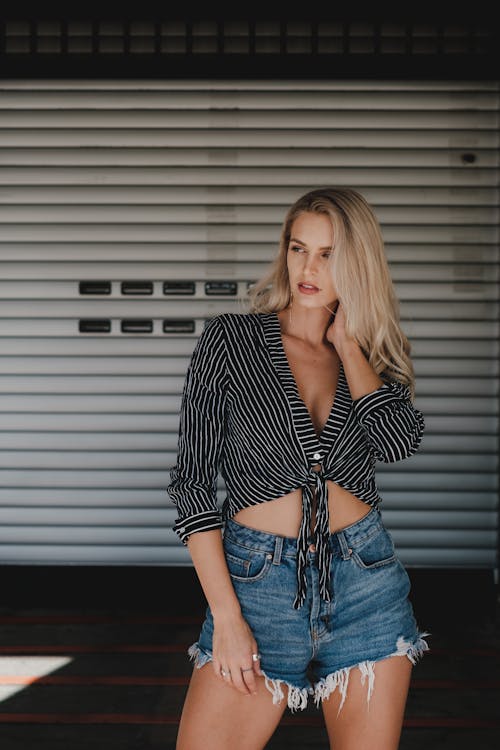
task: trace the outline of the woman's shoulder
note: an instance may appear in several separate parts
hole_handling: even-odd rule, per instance
[[[256,313],[242,313],[227,312],[223,313],[220,313],[212,318],[212,321],[215,317],[226,330],[253,331],[259,325],[262,314]]]

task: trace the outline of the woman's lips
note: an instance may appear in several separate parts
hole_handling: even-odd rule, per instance
[[[313,285],[307,285],[307,286],[299,282],[298,287],[299,291],[304,294],[309,294],[309,295],[318,293],[321,290],[319,289]]]

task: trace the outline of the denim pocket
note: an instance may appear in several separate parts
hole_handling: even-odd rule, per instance
[[[271,569],[273,554],[250,549],[224,538],[224,552],[228,569],[232,579],[240,581],[249,582],[257,581],[263,579]]]
[[[377,532],[373,534],[365,540],[361,540],[357,543],[351,544],[352,554],[352,558],[359,567],[366,569],[381,567],[397,561],[393,539],[390,533],[384,526],[380,526]]]

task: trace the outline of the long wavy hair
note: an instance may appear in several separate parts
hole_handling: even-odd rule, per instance
[[[346,334],[357,341],[369,363],[378,375],[384,379],[394,379],[409,387],[411,398],[415,399],[415,374],[410,356],[411,345],[400,326],[400,311],[385,253],[381,229],[373,210],[362,195],[354,189],[325,187],[313,190],[302,196],[290,207],[283,222],[278,253],[265,273],[248,291],[246,303],[250,313],[268,313],[282,310],[291,303],[291,292],[287,267],[287,255],[293,222],[303,211],[324,214],[330,218],[333,231],[333,247],[327,265],[345,314]]]

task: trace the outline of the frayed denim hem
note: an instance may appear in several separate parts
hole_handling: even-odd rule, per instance
[[[350,672],[355,667],[359,668],[361,675],[361,682],[363,686],[368,676],[367,695],[367,702],[368,708],[373,691],[375,677],[374,666],[377,662],[392,656],[406,656],[414,666],[422,656],[424,652],[430,650],[424,637],[432,634],[428,632],[419,632],[414,643],[409,642],[401,635],[397,640],[396,649],[393,653],[374,661],[366,660],[338,670],[324,677],[312,686],[299,687],[279,678],[270,678],[261,668],[265,681],[266,687],[273,696],[273,704],[278,705],[284,698],[282,683],[288,686],[287,704],[292,713],[298,709],[303,710],[307,708],[308,696],[313,694],[316,707],[319,708],[320,701],[327,699],[335,689],[339,688],[342,698],[337,714],[339,714],[344,704],[347,692]],[[188,652],[190,659],[194,661],[196,667],[200,668],[213,659],[211,653],[205,651],[200,648],[197,641],[189,647]]]
[[[314,693],[312,686],[307,686],[303,688],[295,686],[284,680],[276,678],[270,678],[261,667],[261,671],[265,679],[265,685],[273,697],[273,704],[278,705],[285,697],[282,688],[282,684],[288,685],[288,693],[287,704],[292,713],[298,709],[303,710],[307,707],[308,696]],[[188,652],[190,659],[194,661],[197,668],[200,668],[208,662],[212,660],[212,655],[200,648],[197,641],[189,647]]]
[[[375,677],[374,666],[377,662],[392,656],[406,656],[415,665],[422,656],[424,652],[430,650],[423,636],[432,635],[428,632],[419,632],[413,644],[400,636],[397,641],[396,651],[380,659],[372,661],[368,660],[338,670],[326,676],[314,685],[314,700],[318,708],[321,701],[327,699],[334,690],[338,687],[342,696],[341,702],[337,713],[337,717],[342,708],[346,697],[350,671],[357,666],[361,673],[361,682],[363,686],[368,676],[367,697],[367,703],[368,707],[373,690]]]

